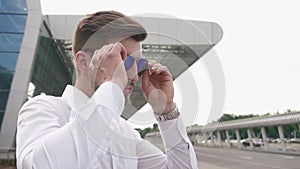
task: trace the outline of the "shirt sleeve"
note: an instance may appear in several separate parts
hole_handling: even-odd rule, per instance
[[[118,129],[116,123],[124,106],[125,100],[123,93],[117,85],[111,82],[106,82],[101,85],[86,105],[70,110],[76,114],[74,118],[70,120],[63,116],[67,110],[65,104],[57,101],[57,98],[46,96],[39,96],[27,102],[21,109],[19,113],[17,128],[17,168],[22,169],[40,168],[47,169],[87,168],[89,161],[95,154],[96,150],[94,144],[105,150],[108,148],[115,134]]]
[[[179,116],[177,119],[160,122],[158,122],[160,128],[160,132],[164,145],[166,154],[162,153],[159,149],[145,140],[141,140],[137,146],[137,151],[139,159],[138,164],[138,168],[150,168],[157,169],[159,168],[164,169],[168,168],[173,169],[197,169],[197,161],[195,153],[192,145],[187,135],[183,122],[182,118]]]

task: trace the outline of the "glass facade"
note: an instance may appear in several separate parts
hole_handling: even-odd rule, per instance
[[[26,22],[27,12],[25,0],[0,0],[0,60],[0,125],[1,127],[2,120],[4,115],[9,94],[13,77],[14,75],[16,64],[20,50],[20,48],[22,41]]]
[[[48,37],[41,36],[39,42],[38,50],[34,66],[31,82],[34,84],[35,88],[33,95],[34,96],[38,95],[42,93],[57,96],[61,96],[67,84],[72,84],[72,80],[73,66],[71,58],[65,51],[63,44],[58,41]]]

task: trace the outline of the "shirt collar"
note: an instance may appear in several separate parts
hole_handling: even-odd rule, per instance
[[[66,100],[69,106],[70,107],[74,109],[74,108],[78,108],[78,106],[81,106],[85,104],[89,99],[89,97],[87,95],[77,88],[73,86],[69,85],[67,85],[62,96],[62,98]]]

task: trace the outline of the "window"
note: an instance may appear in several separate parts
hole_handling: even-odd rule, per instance
[[[27,12],[26,6],[25,4],[25,0],[0,0],[0,12],[3,13],[11,13],[26,14]]]
[[[11,72],[15,70],[16,63],[19,53],[17,52],[12,53],[8,52],[0,52],[0,71],[6,70],[7,71],[11,71]]]
[[[23,33],[25,28],[26,19],[26,15],[20,15],[4,14],[0,14],[0,18],[1,22],[0,27],[0,32],[13,33]]]

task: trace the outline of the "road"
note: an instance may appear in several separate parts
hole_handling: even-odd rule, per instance
[[[275,154],[269,153],[258,152],[248,151],[243,151],[230,149],[212,148],[198,147],[194,147],[197,156],[199,169],[300,169],[300,156],[294,155]]]

